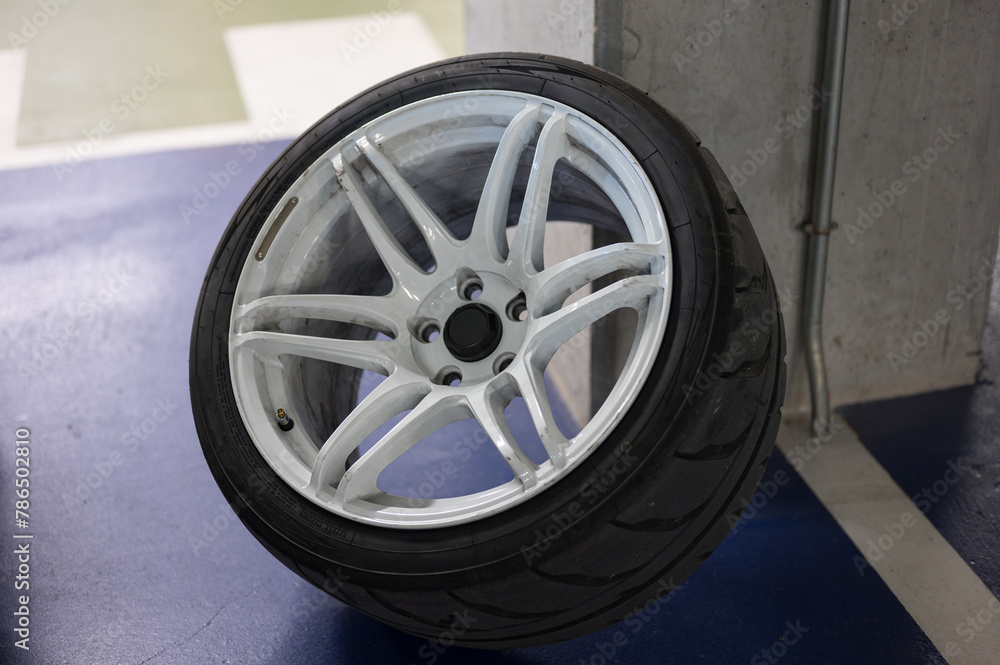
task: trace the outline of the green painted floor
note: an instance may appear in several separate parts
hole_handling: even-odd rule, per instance
[[[15,47],[28,51],[16,143],[22,146],[76,139],[108,117],[116,117],[116,132],[131,132],[244,120],[246,116],[223,39],[223,31],[229,27],[277,22],[408,11],[418,13],[449,57],[465,53],[463,0],[281,0],[159,0],[139,2],[132,0],[4,0],[0,5],[0,49]],[[145,88],[136,95],[136,85]]]

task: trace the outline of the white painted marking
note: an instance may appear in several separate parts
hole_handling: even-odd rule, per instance
[[[446,57],[443,51],[418,14],[404,12],[379,19],[372,15],[238,27],[227,30],[224,36],[248,116],[248,121],[109,135],[95,148],[84,146],[88,159],[202,147],[239,144],[243,142],[294,138],[331,110],[358,93],[399,72]],[[73,150],[86,143],[82,134],[78,140],[22,147],[16,146],[17,119],[24,76],[24,51],[0,51],[0,163],[0,171],[64,163]]]
[[[951,665],[995,663],[1000,652],[1000,602],[862,444],[841,418],[836,418],[833,438],[817,447],[815,442],[806,447],[807,436],[805,420],[784,421],[777,440],[779,447],[865,558],[856,562],[869,574],[874,569]],[[872,568],[863,567],[866,559]],[[982,617],[993,618],[982,623]],[[973,628],[970,619],[979,627]]]
[[[240,27],[226,31],[225,39],[248,114],[252,117],[266,116],[275,107],[287,107],[295,116],[296,134],[300,133],[345,101],[379,82],[409,69],[444,58],[444,53],[418,14],[413,13],[385,14],[380,18],[368,16]]]

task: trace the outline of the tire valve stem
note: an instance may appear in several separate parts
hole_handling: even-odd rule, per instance
[[[289,417],[287,415],[283,409],[279,408],[276,413],[278,426],[283,431],[290,431],[294,426],[294,421]]]

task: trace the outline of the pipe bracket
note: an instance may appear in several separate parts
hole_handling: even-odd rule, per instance
[[[801,228],[806,233],[810,235],[829,235],[832,231],[837,229],[840,226],[835,222],[831,222],[830,227],[825,229],[819,229],[808,223],[804,223]]]

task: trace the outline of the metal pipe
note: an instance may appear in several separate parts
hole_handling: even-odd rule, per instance
[[[812,407],[812,430],[815,435],[829,435],[831,416],[827,376],[822,347],[822,315],[834,184],[849,10],[850,0],[829,0],[826,43],[824,60],[823,103],[820,112],[819,138],[815,158],[815,177],[810,221],[804,228],[809,234],[808,261],[806,272],[806,297],[803,310],[806,360],[810,386]]]

